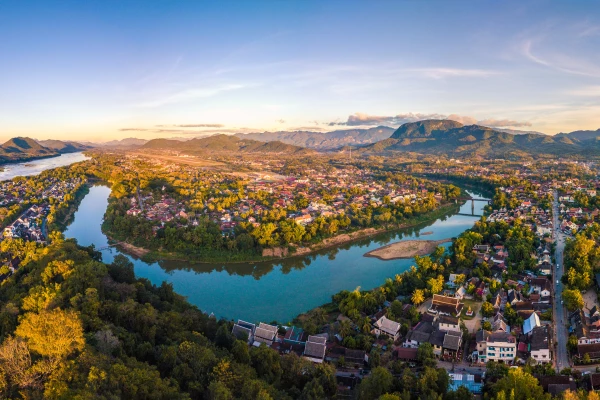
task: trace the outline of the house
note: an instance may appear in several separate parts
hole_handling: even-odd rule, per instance
[[[432,345],[433,349],[433,353],[438,357],[442,355],[444,343],[445,335],[446,337],[446,332],[440,331],[435,331],[430,334],[428,342]]]
[[[510,332],[510,328],[501,313],[497,313],[493,318],[492,323],[492,331],[494,332],[499,331],[506,332]]]
[[[550,280],[546,278],[532,278],[529,283],[531,288],[533,292],[537,293],[542,297],[547,297],[551,295],[552,285]]]
[[[438,330],[447,332],[452,331],[457,332],[461,332],[459,318],[443,315],[437,317],[434,325]]]
[[[407,362],[408,361],[416,361],[417,359],[417,355],[418,349],[416,348],[409,348],[397,347],[393,352],[393,356],[398,360]]]
[[[462,286],[455,291],[454,297],[460,300],[462,300],[466,294],[466,291],[464,287]]]
[[[542,326],[541,325],[540,320],[538,315],[534,311],[531,315],[523,324],[523,334],[528,334],[533,331],[534,328]]]
[[[588,344],[578,344],[578,353],[581,358],[582,358],[587,354],[588,354],[591,360],[595,361],[600,359],[600,343],[590,343]]]
[[[406,338],[403,344],[403,347],[417,348],[421,344],[430,341],[430,337],[434,330],[433,323],[429,322],[422,321],[406,334]]]
[[[357,364],[362,366],[365,361],[367,360],[366,356],[366,352],[364,350],[350,349],[346,348],[345,350],[344,357],[346,362],[352,364]]]
[[[304,358],[316,363],[322,363],[325,357],[326,347],[326,337],[321,336],[310,335],[306,341],[305,348],[303,354]]]
[[[261,343],[265,343],[267,346],[271,346],[273,343],[275,341],[278,329],[276,326],[265,324],[261,322],[258,327],[256,327],[254,334],[254,340],[253,345],[258,347]]]
[[[238,339],[242,340],[246,340],[249,344],[253,343],[254,339],[254,333],[256,328],[255,324],[250,323],[242,320],[238,320],[238,322],[233,326],[232,330],[232,334]]]
[[[376,336],[382,333],[393,339],[394,341],[398,340],[400,333],[400,324],[394,321],[390,320],[387,317],[383,316],[375,323],[376,329]]]
[[[512,306],[513,306],[517,303],[522,302],[524,299],[520,291],[518,291],[514,289],[509,289],[508,291],[507,298],[507,302]]]
[[[470,393],[477,394],[482,394],[483,383],[481,375],[474,375],[466,373],[459,374],[457,373],[448,373],[450,378],[448,390],[455,391],[459,389],[459,387],[463,386],[468,389]]]
[[[458,298],[456,298],[435,294],[434,293],[431,308],[427,311],[435,315],[438,314],[443,315],[458,316],[461,312],[464,305]]]
[[[476,333],[477,350],[478,362],[485,363],[490,360],[497,361],[510,362],[515,358],[517,351],[516,338],[509,333],[500,331],[496,332],[492,332],[481,330]]]
[[[458,352],[460,349],[462,342],[462,332],[448,331],[444,338],[443,346],[444,353],[453,357],[456,357]]]
[[[590,389],[593,390],[600,390],[600,373],[591,373],[590,376]]]
[[[535,328],[531,331],[530,344],[529,348],[531,353],[531,357],[538,363],[552,363],[550,347],[550,335],[549,331],[548,326],[540,326]]]

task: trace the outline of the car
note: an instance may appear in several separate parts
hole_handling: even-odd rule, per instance
[[[561,300],[561,305],[565,303],[563,302],[565,301]]]
[[[559,280],[556,280],[556,284],[558,285],[559,284]]]

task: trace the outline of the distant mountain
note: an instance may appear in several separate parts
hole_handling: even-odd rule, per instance
[[[559,133],[554,137],[566,137],[572,140],[576,140],[584,142],[585,141],[596,141],[597,138],[600,137],[600,129],[596,130],[583,130],[575,131],[568,133]]]
[[[292,131],[260,132],[243,134],[241,133],[234,135],[242,139],[248,139],[266,142],[272,142],[277,141],[297,146],[322,150],[334,149],[346,146],[357,146],[374,143],[387,138],[394,132],[394,129],[386,126],[379,126],[374,128],[364,129],[356,129],[338,130],[327,132],[303,131]]]
[[[545,135],[544,133],[536,131],[529,131],[519,130],[504,128],[492,128],[500,132],[504,132],[516,135],[531,134],[541,135]]]
[[[87,150],[93,147],[93,146],[71,141],[49,140],[38,140],[37,142],[44,147],[51,149],[60,153],[69,153],[82,151]]]
[[[49,157],[59,155],[58,151],[44,147],[34,140],[30,138],[17,137],[9,140],[0,146],[0,164],[4,163],[31,160],[32,159],[44,157]]]
[[[456,156],[504,157],[547,154],[551,155],[600,154],[600,142],[592,141],[585,142],[578,139],[572,134],[552,136],[541,134],[525,133],[517,135],[492,128],[476,125],[465,126],[457,122],[448,120],[426,120],[417,122],[403,124],[392,134],[390,138],[361,148],[361,152],[375,153],[399,151],[406,151],[431,154],[446,154]]]
[[[204,138],[198,138],[183,142],[177,140],[167,139],[157,139],[151,140],[142,146],[141,149],[156,150],[169,150],[178,151],[186,154],[227,152],[230,153],[240,152],[247,153],[274,153],[297,154],[309,153],[313,151],[301,147],[288,144],[277,141],[271,142],[263,142],[247,139],[241,139],[235,136],[220,134]]]
[[[31,138],[19,137],[15,137],[0,145],[0,163],[20,162],[40,158],[57,156],[61,154],[82,151],[92,147],[85,145],[76,142],[53,140],[47,140],[37,141]]]
[[[97,146],[102,147],[131,147],[142,146],[148,142],[148,140],[136,138],[126,138],[119,140],[114,140],[106,142],[94,144]]]

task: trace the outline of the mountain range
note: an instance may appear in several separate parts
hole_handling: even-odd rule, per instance
[[[266,153],[305,154],[314,152],[312,150],[302,147],[284,143],[277,141],[264,142],[250,139],[240,139],[238,136],[219,134],[203,138],[192,139],[184,142],[178,140],[166,139],[157,139],[151,140],[144,144],[140,149],[153,150],[173,150],[188,154],[200,154],[220,152]]]
[[[305,130],[301,131],[279,131],[275,132],[239,133],[235,135],[242,139],[249,139],[266,142],[279,141],[288,144],[320,150],[329,150],[339,148],[345,146],[359,146],[374,143],[387,138],[394,132],[394,128],[382,126],[365,129],[356,129],[338,130],[327,132],[318,132]]]
[[[61,154],[86,150],[91,147],[74,142],[54,140],[37,141],[31,138],[15,137],[0,145],[0,164],[12,162],[28,161],[33,159],[57,156]]]
[[[387,139],[362,147],[359,151],[368,153],[405,152],[412,152],[428,154],[446,154],[454,156],[506,157],[532,155],[570,155],[581,154],[585,155],[600,154],[600,131],[581,131],[552,136],[538,133],[527,133],[515,134],[488,127],[476,125],[463,125],[457,122],[449,120],[425,120],[403,124]]]

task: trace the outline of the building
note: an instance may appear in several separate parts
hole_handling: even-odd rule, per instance
[[[384,334],[391,338],[395,341],[399,339],[400,333],[400,329],[401,325],[394,321],[390,320],[384,316],[383,316],[375,323],[376,329],[375,331],[376,335]]]
[[[461,332],[460,324],[459,322],[459,318],[445,315],[440,315],[435,322],[435,326],[438,330],[447,332],[452,331],[457,332]]]
[[[540,320],[538,315],[534,311],[528,319],[524,321],[523,326],[523,334],[529,334],[534,329],[541,326]]]
[[[493,361],[512,362],[517,353],[517,349],[516,338],[509,333],[500,331],[496,332],[491,332],[483,330],[479,330],[476,335],[478,362],[485,363],[491,360]]]
[[[308,337],[303,354],[304,357],[313,362],[318,363],[322,363],[325,357],[326,349],[326,338],[322,336],[313,336]]]
[[[543,364],[552,362],[551,351],[550,336],[548,326],[541,326],[535,328],[531,331],[530,344],[529,348],[530,350],[531,356],[537,363],[541,363]]]
[[[275,340],[277,335],[278,327],[266,324],[261,322],[258,327],[256,327],[254,334],[254,339],[253,346],[260,346],[261,343],[265,343],[267,346],[271,346]]]
[[[436,294],[434,293],[431,308],[427,311],[432,314],[437,315],[449,315],[454,317],[459,316],[462,311],[464,304],[460,303],[460,299]]]
[[[483,383],[481,375],[474,375],[465,373],[461,374],[455,373],[448,373],[450,378],[448,390],[455,391],[459,389],[459,387],[463,386],[467,388],[471,393],[476,394],[482,394]]]
[[[253,343],[254,339],[254,334],[256,327],[254,324],[242,320],[238,320],[238,322],[233,326],[232,333],[237,339],[242,340],[246,340],[249,344]]]

